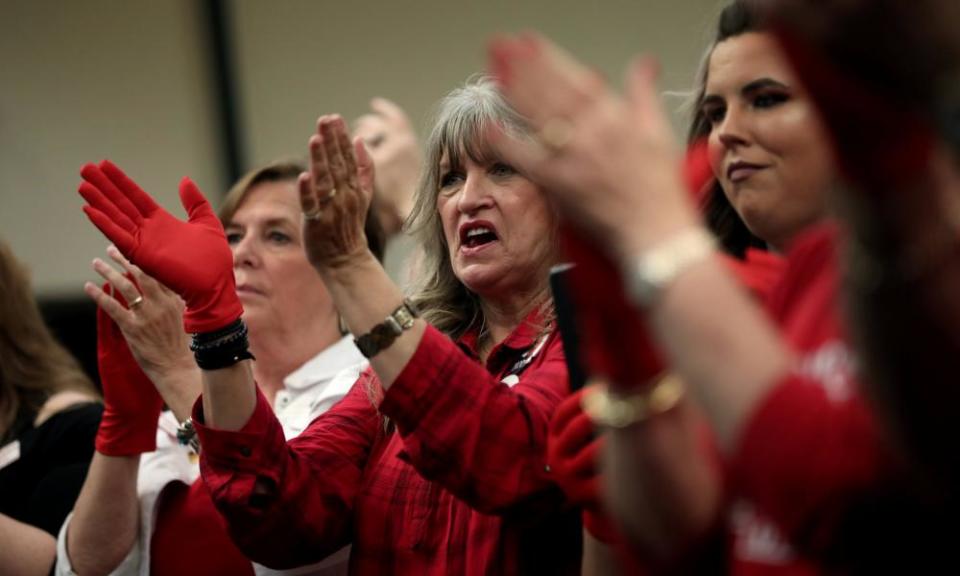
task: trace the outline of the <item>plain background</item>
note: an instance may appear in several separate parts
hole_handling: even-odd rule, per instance
[[[36,291],[47,298],[79,296],[84,280],[98,280],[90,267],[91,258],[104,255],[105,240],[85,218],[77,191],[81,164],[109,157],[177,215],[183,215],[176,192],[180,178],[189,174],[215,205],[228,187],[204,13],[204,0],[0,0],[0,234],[32,271]],[[352,0],[227,0],[229,30],[233,48],[242,143],[249,167],[281,157],[302,156],[318,114],[337,111],[349,119],[364,113],[371,96],[387,96],[406,108],[422,134],[434,102],[484,66],[486,41],[493,35],[536,28],[621,85],[621,72],[633,54],[650,51],[661,59],[663,91],[689,90],[723,0],[534,0],[466,2],[455,0],[392,1]],[[681,135],[685,117],[674,111],[674,124]],[[679,100],[666,100],[671,110],[678,110]]]

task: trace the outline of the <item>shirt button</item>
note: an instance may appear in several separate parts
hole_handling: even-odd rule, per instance
[[[252,451],[250,447],[246,446],[241,446],[239,449],[239,453],[244,457],[250,457],[252,453]]]

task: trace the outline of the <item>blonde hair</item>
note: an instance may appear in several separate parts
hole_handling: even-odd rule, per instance
[[[229,226],[235,214],[252,189],[261,183],[276,182],[296,182],[300,174],[306,170],[304,163],[296,160],[280,159],[250,171],[240,178],[230,189],[224,199],[218,212],[218,216],[224,228]],[[368,213],[365,223],[365,232],[369,248],[378,260],[382,260],[386,241],[384,232],[377,219]]]
[[[7,244],[0,239],[0,438],[6,440],[13,424],[24,415],[35,415],[52,395],[65,391],[77,391],[96,398],[96,388],[75,359],[52,335],[42,317],[32,293],[28,271],[16,258]]]
[[[461,167],[467,157],[478,163],[488,163],[496,158],[496,153],[486,144],[485,132],[495,125],[514,138],[531,139],[531,131],[523,117],[510,107],[489,77],[478,75],[468,80],[463,86],[452,91],[439,103],[432,129],[427,139],[425,163],[411,213],[404,228],[416,237],[423,250],[423,256],[419,269],[423,271],[420,282],[415,286],[413,299],[427,321],[451,338],[457,338],[472,328],[483,331],[484,319],[478,296],[467,289],[454,273],[442,224],[437,207],[437,197],[440,186],[440,161],[446,155],[452,169]],[[545,311],[545,325],[552,324],[552,302],[548,300],[542,303]]]

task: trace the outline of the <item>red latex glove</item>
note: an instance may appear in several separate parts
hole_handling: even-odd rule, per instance
[[[241,317],[243,310],[235,289],[232,254],[226,240],[223,228],[207,201],[191,180],[183,178],[179,189],[181,201],[188,214],[188,222],[180,221],[160,206],[134,182],[112,163],[105,160],[98,165],[88,164],[81,169],[83,180],[78,191],[88,204],[83,209],[90,219],[117,247],[132,262],[178,294],[185,301],[184,328],[189,333],[211,332],[223,328]]]
[[[95,443],[96,451],[111,456],[128,456],[154,451],[156,447],[157,422],[163,406],[163,401],[152,383],[135,360],[120,329],[104,310],[97,307],[97,336],[98,366],[104,398],[104,409]],[[117,298],[125,305],[121,295],[115,294]],[[104,290],[109,292],[110,286],[106,283]]]
[[[573,505],[583,508],[583,525],[598,540],[609,542],[616,536],[610,520],[602,513],[601,480],[598,468],[598,461],[604,438],[596,436],[592,422],[582,410],[581,401],[584,389],[569,396],[559,405],[550,422],[547,444],[547,461],[556,482]]]

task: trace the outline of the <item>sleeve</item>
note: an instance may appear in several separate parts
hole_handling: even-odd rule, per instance
[[[855,394],[842,399],[831,398],[821,383],[798,375],[790,375],[780,382],[759,405],[744,427],[733,465],[732,487],[736,494],[746,498],[776,523],[791,540],[803,549],[816,553],[838,539],[838,532],[846,520],[843,515],[853,510],[858,499],[875,484],[884,462],[879,435],[870,412],[860,396]]]
[[[264,396],[259,391],[255,412],[240,431],[215,430],[202,425],[202,398],[197,401],[193,414],[201,444],[201,473],[235,543],[250,559],[272,568],[289,568],[317,561],[345,545],[352,534],[353,503],[360,486],[363,471],[377,435],[379,417],[368,396],[364,378],[360,378],[343,400],[312,423],[301,435],[287,443],[280,425]]]
[[[395,421],[404,442],[404,452],[422,476],[441,485],[473,508],[483,513],[503,513],[555,487],[546,469],[546,440],[549,419],[564,396],[569,393],[567,371],[558,334],[553,333],[545,344],[541,361],[528,369],[514,388],[502,383],[482,366],[469,358],[450,340],[429,325],[416,352],[386,394],[379,410]]]

